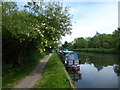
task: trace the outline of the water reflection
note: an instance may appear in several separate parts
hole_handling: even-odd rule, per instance
[[[116,55],[107,55],[103,54],[87,53],[78,53],[79,57],[80,60],[81,58],[81,62],[80,71],[78,72],[69,71],[69,73],[70,77],[74,80],[76,84],[76,88],[118,88],[119,84],[118,83],[118,77],[120,77],[120,56]]]
[[[118,86],[118,77],[116,77],[115,73],[113,71],[113,67],[111,66],[105,67],[101,70],[99,71],[95,68],[94,64],[85,64],[87,63],[81,65],[81,67],[82,79],[77,81],[76,83],[76,87],[79,88],[117,88]]]
[[[118,75],[116,76],[120,76],[120,66],[119,65],[112,67],[114,68],[114,72]]]
[[[87,53],[89,54],[85,53],[78,53],[79,57],[80,59],[81,57],[81,64],[85,64],[86,63],[92,65],[90,64],[94,64],[94,67],[99,71],[103,69],[103,67],[111,66],[115,66],[113,68],[116,74],[119,76],[120,70],[119,72],[120,68],[120,56],[118,55],[103,54]]]
[[[82,79],[82,73],[81,75],[80,71],[70,70],[68,72],[70,77],[71,77],[72,80],[76,82],[77,81],[81,79]]]

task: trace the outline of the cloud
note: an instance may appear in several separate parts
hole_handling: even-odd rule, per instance
[[[61,40],[63,44],[65,42],[63,41],[67,41],[66,40],[70,42],[71,41],[75,39],[73,38],[82,37],[91,37],[95,35],[96,31],[100,32],[101,34],[103,33],[112,34],[112,33],[118,26],[118,5],[117,3],[109,2],[101,2],[97,3],[99,2],[90,3],[86,2],[88,3],[82,2],[76,3],[70,2],[72,3],[68,3],[66,4],[71,6],[71,11],[70,9],[71,14],[75,15],[74,16],[72,20],[72,22],[76,22],[77,23],[73,23],[73,27],[72,34],[71,36],[67,35],[69,36],[63,37],[63,39]]]

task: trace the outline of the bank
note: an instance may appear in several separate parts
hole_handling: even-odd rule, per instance
[[[71,88],[72,90],[73,86],[72,88],[70,80],[68,77],[66,71],[65,73],[65,68],[63,64],[61,62],[59,57],[55,52],[50,58],[45,67],[42,75],[42,78],[36,82],[36,84],[32,87],[35,88]]]
[[[73,51],[88,52],[99,53],[103,53],[114,54],[118,54],[119,53],[117,49],[113,48],[109,49],[101,48],[82,48],[78,49],[69,49]]]

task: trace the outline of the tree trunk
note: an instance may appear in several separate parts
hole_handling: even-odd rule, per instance
[[[28,42],[26,45],[22,46],[22,48],[18,57],[18,58],[17,62],[19,66],[22,66],[23,64],[23,60],[25,56],[27,47],[28,46]]]

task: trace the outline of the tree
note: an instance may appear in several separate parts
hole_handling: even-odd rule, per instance
[[[100,33],[96,31],[95,37],[96,36],[100,35]]]
[[[113,48],[113,43],[114,45],[113,41],[114,43],[113,35],[109,34],[101,34],[97,35],[93,37],[88,39],[88,41],[89,47],[98,48]]]
[[[101,44],[99,39],[98,36],[94,36],[93,38],[92,36],[91,42],[92,40],[92,45],[90,45],[94,48],[100,48]]]
[[[87,37],[86,40],[88,44],[88,48],[91,48],[92,46],[92,38],[91,37]]]
[[[113,32],[113,34],[115,46],[118,50],[119,52],[120,50],[120,28],[119,28]]]
[[[100,36],[99,34],[99,39],[101,43],[101,47],[104,48],[113,48],[113,44],[115,44],[113,42],[114,40],[112,35],[110,34],[101,34]]]
[[[41,42],[41,38],[40,36],[38,44],[45,41],[47,43],[43,43],[47,45],[45,46],[51,46],[51,45],[55,46],[57,45],[59,40],[60,40],[61,36],[64,36],[66,34],[70,34],[71,27],[71,23],[70,19],[71,17],[69,13],[68,14],[68,9],[67,7],[63,8],[62,4],[61,4],[58,2],[47,2],[45,3],[41,1],[40,3],[42,4],[40,5],[39,7],[38,3],[40,2],[29,2],[28,5],[26,5],[24,6],[32,10],[29,11],[33,11],[30,13],[33,14],[37,15],[37,20],[40,20],[38,21],[43,23],[39,23],[38,26],[42,25],[41,24],[45,26],[40,26],[43,28],[40,28],[36,26],[36,27],[44,38],[44,40],[43,38]],[[41,12],[38,11],[42,10]],[[42,5],[43,5],[45,6],[41,6]],[[52,39],[52,44],[51,42]],[[42,47],[44,48],[43,45]],[[40,8],[40,10],[38,9]],[[32,7],[34,8],[31,8]]]
[[[68,48],[68,42],[66,40],[62,46],[64,49]]]
[[[77,38],[73,40],[75,41],[74,46],[76,48],[84,48],[88,47],[88,45],[87,40],[82,37],[81,38]]]
[[[55,48],[58,44],[61,37],[71,33],[71,16],[67,7],[63,7],[63,4],[58,2],[46,2],[42,1],[36,2],[33,0],[32,2],[28,2],[24,7],[25,7],[23,10],[19,11],[16,3],[14,2],[3,2],[2,5],[3,8],[2,11],[3,22],[2,26],[3,30],[3,52],[4,62],[16,62],[20,65],[24,62],[23,59],[27,50],[31,49],[31,47],[39,49],[40,53],[41,52],[48,50],[51,50]],[[16,57],[13,59],[8,57]],[[17,53],[14,53],[15,52]]]
[[[68,45],[68,49],[73,49],[73,42],[69,42]]]

